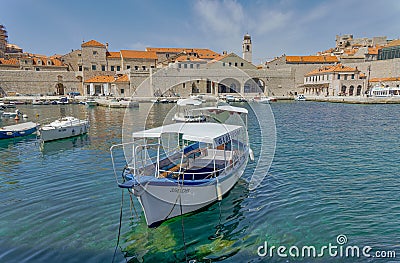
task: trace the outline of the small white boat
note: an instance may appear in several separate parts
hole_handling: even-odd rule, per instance
[[[66,138],[76,136],[87,133],[89,128],[89,122],[86,120],[81,120],[74,117],[65,117],[58,120],[54,121],[49,124],[42,126],[39,130],[39,136],[42,141],[48,141]]]
[[[241,125],[206,122],[202,123],[176,123],[138,132],[132,134],[132,142],[112,146],[110,150],[113,163],[114,173],[118,182],[119,187],[129,189],[138,199],[143,209],[148,227],[155,227],[168,219],[198,210],[218,200],[232,189],[243,173],[249,157],[249,149],[246,126],[247,121],[243,121]],[[117,147],[124,147],[131,162],[126,165],[122,174],[122,181],[118,179],[115,168],[113,153]],[[247,120],[247,110],[240,107],[240,112],[235,112],[233,106],[226,115],[233,117],[237,113],[240,119],[244,112]],[[216,107],[206,109],[206,111],[215,110]],[[222,112],[221,107],[215,111]]]
[[[267,97],[263,96],[257,96],[252,99],[256,102],[264,104],[269,104],[271,100]]]
[[[57,102],[56,100],[56,104],[62,105],[69,104],[69,102],[68,97],[61,97]]]
[[[2,117],[9,118],[15,118],[17,116],[22,116],[22,113],[18,110],[20,109],[17,109],[13,112],[4,112],[2,113]]]
[[[193,114],[192,110],[200,107],[202,103],[202,101],[196,98],[188,98],[186,99],[179,99],[177,102],[177,111],[173,117],[173,121],[178,122],[201,122],[205,121],[205,117],[201,114]]]
[[[121,100],[114,99],[110,101],[109,102],[108,104],[109,108],[130,108],[139,107],[139,102],[135,101],[131,101]]]
[[[85,101],[85,105],[89,107],[97,106],[98,104],[98,102],[93,98],[89,98]]]
[[[305,94],[301,94],[297,95],[298,96],[294,99],[297,101],[306,101],[306,99],[304,95]]]

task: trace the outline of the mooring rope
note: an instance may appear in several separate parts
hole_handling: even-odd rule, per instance
[[[117,241],[114,252],[113,256],[112,263],[114,262],[117,250],[117,249],[119,246],[120,238],[122,223],[123,208],[124,194],[123,189],[121,189],[121,199],[120,210],[119,223],[118,234]],[[121,250],[122,252],[122,249]]]

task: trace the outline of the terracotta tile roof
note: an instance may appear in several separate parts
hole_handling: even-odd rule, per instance
[[[191,48],[157,48],[147,47],[146,50],[149,51],[153,51],[157,53],[197,53],[199,58],[202,59],[213,59],[221,55],[209,49]]]
[[[323,74],[327,73],[344,72],[354,72],[354,73],[359,71],[358,69],[342,65],[343,64],[337,64],[339,65],[327,66],[321,67],[306,74],[305,76],[309,76]]]
[[[128,82],[130,81],[128,75],[125,74],[121,76],[114,80],[114,82]]]
[[[124,58],[133,58],[148,59],[152,59],[156,60],[157,58],[156,52],[152,51],[146,51],[128,50],[121,50],[121,56]]]
[[[87,80],[85,80],[85,83],[109,83],[114,81],[115,80],[114,76],[96,76],[94,77],[93,77]]]
[[[380,82],[395,81],[400,81],[400,77],[388,77],[384,78],[372,78],[368,81],[373,82]]]
[[[382,47],[377,46],[375,47],[369,47],[368,50],[368,54],[373,55],[378,55],[378,50]]]
[[[383,47],[385,48],[387,47],[400,46],[400,39],[396,39],[398,40],[393,40],[390,42],[385,46]]]
[[[15,66],[19,66],[19,60],[14,58],[8,59],[0,58],[0,65],[6,65]]]
[[[121,57],[121,53],[119,52],[107,52],[106,54],[107,58],[119,58]]]
[[[81,45],[81,47],[104,47],[106,46],[101,43],[95,40],[91,40],[87,42],[86,42]]]
[[[335,56],[286,56],[286,62],[291,63],[332,63],[339,62],[338,58]]]
[[[37,56],[32,58],[33,60],[33,64],[35,65],[52,66],[64,66],[64,64],[58,59],[54,57],[55,56],[49,58],[45,56]],[[39,64],[39,60],[43,61],[42,62],[42,64]],[[50,61],[50,65],[48,65],[48,61]]]

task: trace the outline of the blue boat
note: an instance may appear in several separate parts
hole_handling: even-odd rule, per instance
[[[2,127],[0,129],[0,139],[6,139],[30,135],[37,131],[38,125],[37,123],[31,122],[27,122],[19,124]]]

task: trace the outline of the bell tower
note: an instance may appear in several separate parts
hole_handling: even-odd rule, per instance
[[[242,45],[242,58],[246,60],[251,63],[252,63],[252,48],[251,37],[250,35],[246,33],[244,36],[243,42]]]

